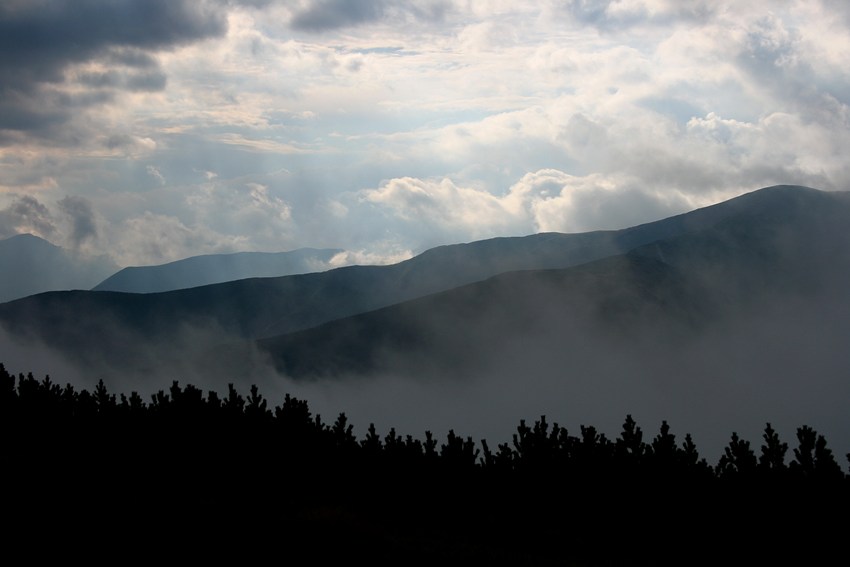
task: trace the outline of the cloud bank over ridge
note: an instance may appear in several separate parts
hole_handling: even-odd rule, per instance
[[[541,231],[575,232],[632,225],[719,201],[769,184],[792,183],[832,190],[847,189],[850,175],[843,153],[849,142],[850,75],[844,63],[850,53],[850,13],[838,2],[674,2],[666,0],[543,2],[520,6],[495,0],[472,4],[443,0],[338,2],[334,0],[159,2],[85,0],[81,2],[6,2],[0,10],[0,226],[3,235],[29,231],[64,246],[111,255],[121,266],[160,263],[196,254],[250,250],[276,251],[306,246],[348,248],[358,258],[387,262],[438,244]]]

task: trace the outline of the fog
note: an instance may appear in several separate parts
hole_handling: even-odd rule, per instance
[[[505,335],[495,316],[477,320],[475,341],[461,340],[466,353],[457,365],[439,361],[423,362],[422,357],[439,354],[439,350],[420,353],[383,350],[376,365],[384,369],[369,375],[340,375],[318,379],[290,378],[275,371],[267,355],[247,341],[236,341],[212,330],[186,326],[167,344],[135,349],[125,357],[78,360],[37,343],[0,333],[0,360],[12,374],[31,372],[39,379],[48,373],[54,381],[91,389],[101,378],[113,393],[139,392],[146,400],[159,389],[167,390],[173,381],[223,392],[231,382],[244,394],[255,383],[271,405],[280,405],[286,392],[305,400],[328,424],[344,411],[361,438],[371,422],[385,435],[392,426],[399,433],[421,438],[428,429],[443,441],[448,430],[477,440],[487,439],[491,446],[509,441],[521,419],[531,422],[543,415],[577,435],[580,425],[592,425],[612,438],[618,437],[624,417],[630,413],[642,428],[647,442],[657,433],[662,420],[667,420],[680,442],[690,432],[703,456],[715,465],[733,430],[758,449],[765,423],[769,421],[789,445],[796,446],[795,429],[808,424],[824,435],[841,463],[850,446],[850,433],[846,426],[846,400],[850,399],[849,365],[850,304],[828,301],[785,303],[719,323],[695,337],[677,340],[670,333],[642,328],[643,337],[631,343],[562,321],[556,333],[551,321],[540,320],[517,335]],[[472,327],[431,320],[425,327],[442,329],[445,344],[455,344],[453,333],[468,333]]]
[[[244,394],[256,383],[271,405],[280,405],[286,392],[306,400],[327,424],[345,412],[361,437],[372,422],[383,435],[392,427],[400,434],[422,438],[427,429],[443,440],[449,430],[477,441],[487,439],[491,447],[509,441],[521,419],[532,422],[543,415],[577,435],[581,425],[591,425],[615,439],[627,414],[632,415],[650,442],[665,419],[680,442],[690,432],[702,456],[715,465],[734,431],[758,452],[768,421],[793,449],[796,428],[808,424],[825,437],[843,469],[850,442],[845,403],[850,397],[850,351],[845,343],[850,335],[850,248],[844,230],[848,223],[846,198],[784,189],[775,193],[750,217],[743,215],[688,235],[659,241],[628,253],[568,269],[511,272],[480,282],[265,341],[238,340],[211,318],[198,317],[150,334],[99,313],[92,336],[83,317],[69,345],[67,334],[48,346],[20,330],[0,332],[0,359],[12,373],[50,374],[54,381],[91,389],[101,378],[113,393],[137,391],[145,398],[176,381],[222,392],[232,382]]]
[[[824,435],[844,469],[844,454],[850,451],[850,432],[847,428],[846,400],[850,399],[850,383],[845,372],[850,366],[850,353],[844,346],[850,333],[850,310],[846,303],[836,310],[834,303],[780,308],[738,320],[735,328],[720,324],[706,334],[687,342],[647,339],[632,347],[590,338],[536,335],[500,340],[495,337],[479,337],[484,341],[492,340],[490,354],[474,353],[477,362],[461,372],[408,371],[374,376],[351,376],[312,381],[285,380],[285,389],[309,401],[313,411],[329,417],[345,411],[361,436],[372,421],[383,432],[394,426],[399,433],[421,435],[427,429],[442,437],[450,429],[476,440],[487,439],[491,446],[510,440],[521,418],[531,422],[543,415],[577,435],[580,425],[592,425],[613,439],[619,435],[625,416],[630,413],[643,429],[645,442],[656,435],[663,419],[668,422],[680,443],[689,432],[708,463],[716,464],[733,431],[749,441],[758,454],[765,425],[769,421],[791,448],[796,446],[795,428],[808,424]]]

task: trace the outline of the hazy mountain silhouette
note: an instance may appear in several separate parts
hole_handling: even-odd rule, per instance
[[[379,420],[413,431],[435,422],[468,430],[483,438],[506,436],[504,423],[535,411],[574,425],[590,422],[615,432],[619,415],[630,412],[651,423],[665,419],[691,434],[715,456],[728,440],[728,427],[753,438],[768,420],[789,435],[795,423],[812,422],[843,450],[850,447],[850,434],[846,426],[846,400],[850,398],[850,351],[846,344],[850,329],[850,194],[778,187],[747,195],[734,202],[737,212],[699,230],[665,238],[618,255],[565,269],[519,271],[260,342],[280,372],[295,379],[304,394],[318,400],[330,394],[329,408],[354,407],[352,418]]]
[[[796,290],[820,299],[818,289],[843,274],[846,258],[847,196],[797,187],[777,187],[758,191],[714,206],[624,230],[503,238],[436,248],[393,266],[353,266],[324,272],[273,278],[255,278],[162,293],[138,294],[86,291],[45,293],[0,305],[0,323],[17,341],[36,340],[80,365],[152,377],[175,359],[192,366],[196,359],[208,365],[195,380],[247,380],[249,344],[237,340],[270,338],[259,346],[286,375],[301,377],[389,372],[455,374],[494,366],[501,372],[530,372],[529,351],[540,359],[539,369],[561,364],[593,367],[597,353],[626,344],[627,350],[668,348],[694,333],[739,325],[735,315],[755,326],[757,305],[782,305],[772,294]],[[831,265],[842,269],[830,276]],[[638,356],[620,358],[637,363]]]
[[[36,236],[29,234],[22,234],[0,240],[0,273],[4,274],[0,280],[0,303],[43,292],[56,290],[87,289],[117,269],[111,261],[104,257],[92,257],[60,248]]]
[[[320,249],[304,248],[291,251],[275,253],[245,252],[196,256],[160,265],[135,267],[127,267],[112,275],[94,287],[93,291],[113,291],[135,293],[150,293],[170,291],[249,278],[264,277],[276,277],[322,271],[326,269],[331,258],[344,251],[337,249]]]
[[[564,269],[508,272],[480,282],[260,342],[263,348],[274,355],[278,368],[290,376],[305,377],[390,371],[410,373],[429,367],[461,372],[491,356],[500,357],[505,343],[527,336],[577,339],[579,344],[604,340],[612,346],[659,340],[675,344],[721,324],[735,325],[739,318],[758,316],[786,301],[812,302],[839,311],[850,304],[850,249],[845,231],[850,224],[850,195],[783,186],[762,190],[725,203],[735,213],[723,215],[721,206],[623,231],[618,237],[652,229],[654,235],[670,235],[622,254]],[[680,227],[693,227],[697,229],[684,232]]]

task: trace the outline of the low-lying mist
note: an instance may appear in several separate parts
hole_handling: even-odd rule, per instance
[[[505,333],[504,312],[480,313],[477,319],[458,322],[433,312],[416,324],[432,335],[429,348],[413,351],[383,347],[374,362],[375,371],[367,374],[342,372],[334,376],[294,379],[274,369],[267,353],[246,341],[236,341],[222,332],[208,328],[184,326],[166,345],[146,346],[140,337],[124,337],[136,347],[123,357],[78,360],[28,340],[0,333],[0,359],[11,373],[31,372],[39,378],[49,374],[54,382],[92,389],[101,378],[112,393],[139,392],[146,399],[159,390],[167,390],[173,381],[223,393],[231,382],[243,393],[254,383],[271,403],[278,404],[287,392],[306,401],[328,423],[344,411],[361,437],[372,422],[383,435],[392,429],[421,438],[427,429],[442,439],[450,429],[476,440],[487,439],[491,446],[509,441],[521,419],[531,422],[543,415],[577,435],[580,425],[592,425],[613,439],[619,434],[625,415],[632,414],[649,442],[665,419],[680,441],[690,432],[703,456],[715,464],[734,430],[758,451],[765,422],[770,422],[785,441],[794,446],[796,428],[806,423],[824,435],[838,456],[850,451],[850,433],[846,426],[846,402],[850,397],[850,350],[845,347],[850,331],[850,305],[833,294],[806,298],[775,297],[741,310],[735,318],[721,318],[695,334],[657,318],[655,327],[607,331],[588,325],[582,313],[546,309],[553,299],[538,294],[520,333]],[[451,356],[440,357],[451,346]]]
[[[850,352],[844,346],[850,333],[850,308],[827,304],[787,306],[740,321],[734,328],[721,325],[694,340],[657,342],[653,336],[629,346],[584,337],[538,334],[506,338],[480,337],[493,346],[488,353],[474,353],[478,360],[459,373],[450,369],[397,372],[310,381],[284,379],[285,389],[309,401],[313,411],[329,417],[345,411],[361,435],[372,421],[380,432],[395,427],[398,433],[420,435],[427,429],[442,436],[450,429],[476,440],[486,438],[490,443],[509,442],[521,418],[531,422],[543,415],[577,435],[580,425],[592,425],[612,438],[618,436],[626,414],[631,414],[642,428],[647,441],[657,434],[662,421],[667,420],[680,442],[690,432],[704,457],[716,464],[733,431],[758,450],[767,421],[794,447],[796,427],[809,424],[826,437],[837,456],[850,451],[850,432],[847,428],[847,401],[850,397]]]
[[[494,445],[510,441],[521,419],[532,422],[543,415],[577,435],[580,425],[590,425],[615,438],[627,414],[634,416],[649,442],[665,419],[680,441],[690,432],[702,455],[715,464],[734,431],[758,451],[766,422],[794,447],[796,428],[807,424],[823,434],[838,457],[850,451],[847,406],[850,395],[850,295],[850,250],[845,233],[850,217],[846,196],[784,188],[745,199],[741,214],[611,257],[567,269],[510,272],[479,282],[256,342],[233,333],[239,319],[215,318],[212,303],[196,300],[186,317],[161,320],[158,312],[109,295],[121,309],[101,309],[88,320],[79,316],[79,305],[103,305],[86,295],[72,311],[58,313],[51,305],[72,305],[58,301],[26,302],[34,308],[9,319],[18,325],[0,333],[0,359],[12,373],[50,374],[54,381],[92,389],[101,378],[112,392],[138,392],[146,398],[176,381],[222,392],[232,383],[244,393],[254,384],[275,405],[288,393],[303,399],[328,423],[344,412],[362,437],[371,422],[385,435],[392,426],[397,433],[421,438],[428,429],[441,438],[449,431]],[[247,293],[260,299],[250,315],[276,321],[291,316],[263,308],[262,294]],[[348,279],[336,281],[326,296],[344,302]]]

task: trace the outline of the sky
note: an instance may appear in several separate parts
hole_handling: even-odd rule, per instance
[[[274,252],[306,247],[347,249],[337,263],[391,263],[437,245],[549,231],[568,232],[621,228],[677,214],[776,183],[799,184],[826,190],[847,190],[850,182],[845,150],[850,144],[850,5],[840,0],[773,1],[589,0],[528,2],[439,0],[4,0],[0,5],[0,238],[31,232],[65,248],[110,256],[120,266],[157,264],[199,254],[253,250]]]

